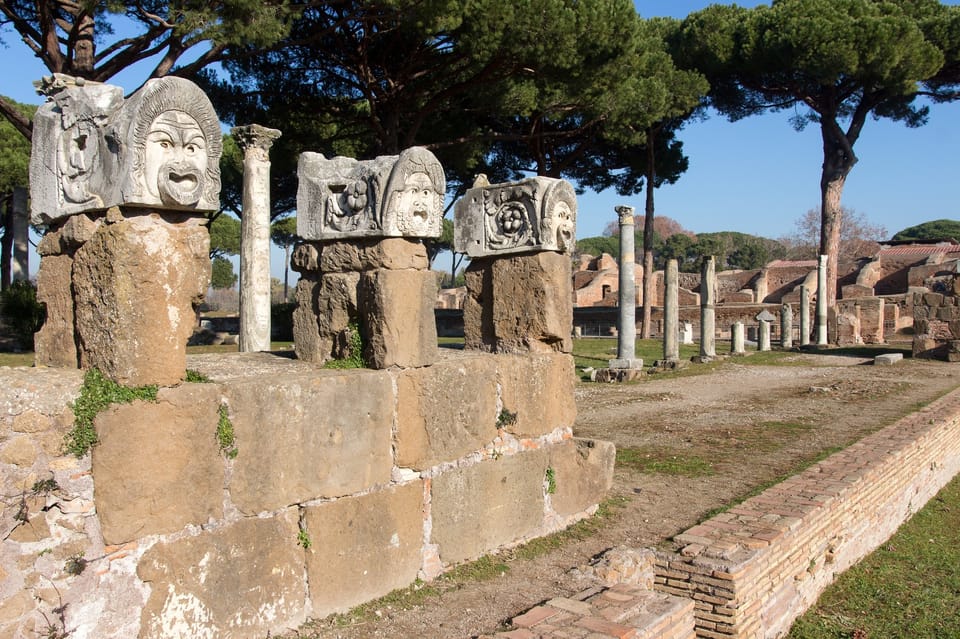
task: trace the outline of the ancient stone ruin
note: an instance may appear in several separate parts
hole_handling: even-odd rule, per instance
[[[175,77],[152,80],[125,101],[120,88],[58,76],[48,79],[42,87],[49,99],[36,113],[31,162],[32,222],[49,228],[38,248],[41,261],[38,277],[38,299],[47,306],[47,320],[35,339],[37,364],[100,369],[108,377],[124,384],[172,384],[184,379],[186,342],[195,321],[194,305],[205,295],[210,276],[209,243],[205,213],[219,208],[221,139],[219,121],[206,95],[191,82]]]
[[[490,203],[482,217],[457,219],[470,236],[492,239],[478,263],[473,349],[438,349],[433,313],[437,285],[420,238],[438,236],[445,179],[441,164],[424,148],[366,162],[306,154],[301,159],[299,270],[295,323],[297,361],[264,352],[186,356],[184,346],[195,318],[192,305],[209,286],[208,235],[203,212],[217,207],[219,126],[206,98],[191,84],[174,78],[150,82],[127,101],[116,88],[55,78],[48,89],[51,99],[41,110],[36,145],[35,219],[50,226],[41,246],[40,296],[51,312],[37,340],[38,368],[0,372],[0,486],[5,497],[0,536],[0,637],[64,636],[109,639],[236,636],[260,637],[283,632],[310,618],[342,611],[485,554],[555,531],[591,514],[612,483],[613,445],[573,438],[575,416],[569,256],[577,202],[568,183],[544,179],[474,189],[469,197]],[[97,368],[115,382],[160,386],[135,400],[101,406],[95,416],[73,410],[93,385],[78,368]],[[65,453],[64,438],[73,438],[88,417],[98,440],[90,452]],[[326,369],[323,362],[359,355],[367,366],[352,370]]]

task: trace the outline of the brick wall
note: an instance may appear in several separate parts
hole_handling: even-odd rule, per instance
[[[655,587],[660,591],[694,599],[698,637],[713,639],[781,636],[838,575],[888,539],[898,527],[960,471],[960,391],[956,391],[929,406],[905,418],[767,491],[676,536],[677,552],[657,552]]]

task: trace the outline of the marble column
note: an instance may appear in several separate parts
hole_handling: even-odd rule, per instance
[[[700,357],[703,360],[716,357],[715,328],[716,310],[715,312],[716,291],[715,258],[711,256],[703,262],[701,270],[701,318]]]
[[[29,280],[29,213],[27,203],[27,189],[22,187],[14,187],[12,198],[13,242],[13,259],[11,277],[13,281],[21,280],[25,281]]]
[[[801,346],[807,346],[810,342],[810,298],[809,291],[806,286],[800,286],[800,315],[799,319],[800,327],[800,334],[799,338]]]
[[[270,280],[270,168],[269,151],[274,141],[281,135],[280,131],[255,124],[233,128],[231,132],[244,153],[244,169],[240,257],[240,318],[239,351],[245,352],[270,351],[271,338],[270,313],[271,309]]]
[[[792,336],[793,326],[793,319],[792,306],[789,304],[783,304],[780,310],[781,332],[781,348],[785,349],[789,349],[793,347],[793,340]]]
[[[666,362],[675,362],[679,360],[679,297],[678,292],[679,284],[678,263],[676,259],[669,259],[665,271],[664,318],[663,346],[664,352],[663,357]]]
[[[619,278],[618,303],[619,308],[618,325],[618,345],[617,358],[609,360],[608,367],[620,369],[638,369],[643,367],[643,359],[637,359],[635,354],[636,340],[636,322],[635,317],[636,305],[634,207],[621,205],[614,208],[619,217],[620,239]]]
[[[827,319],[828,315],[827,306],[827,262],[828,256],[820,255],[818,262],[818,284],[816,302],[816,315],[817,345],[828,345],[828,340]]]
[[[768,321],[760,321],[758,329],[758,350],[762,352],[769,351],[771,350],[771,323]]]
[[[741,321],[736,321],[731,327],[731,354],[745,354],[745,340],[744,336],[745,330],[745,324]]]

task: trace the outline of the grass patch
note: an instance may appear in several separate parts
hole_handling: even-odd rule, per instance
[[[711,463],[696,455],[687,456],[674,454],[670,451],[651,449],[623,447],[616,450],[616,465],[623,468],[627,468],[642,473],[651,473],[690,477],[701,477],[712,476],[715,471]]]
[[[79,396],[72,406],[75,417],[74,428],[65,435],[65,450],[79,458],[84,456],[98,440],[94,424],[95,416],[112,404],[130,403],[136,400],[156,401],[157,385],[138,387],[125,387],[107,378],[97,369],[90,369],[85,375]]]
[[[788,637],[792,639],[828,639],[854,637],[896,639],[955,637],[960,633],[960,477],[950,482],[941,492],[899,529],[888,542],[842,575],[822,595],[816,605],[796,621]]]
[[[361,333],[359,327],[356,323],[351,322],[348,326],[349,336],[349,355],[344,358],[329,360],[322,366],[326,369],[346,369],[365,368],[366,364],[363,357],[363,342]]]
[[[227,407],[221,403],[218,409],[218,422],[216,430],[216,436],[221,453],[225,455],[228,459],[232,459],[236,458],[238,451],[236,444],[234,428],[232,422],[229,417]]]
[[[29,352],[11,353],[5,352],[0,354],[0,366],[19,367],[30,367],[34,365],[35,357],[33,352],[27,351]]]

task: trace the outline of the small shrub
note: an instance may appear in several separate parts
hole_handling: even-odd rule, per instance
[[[227,407],[221,404],[218,410],[219,416],[216,433],[217,440],[219,444],[220,450],[228,459],[235,459],[239,451],[236,445],[234,428],[232,422],[229,418]]]
[[[19,280],[10,284],[8,288],[0,292],[0,312],[3,316],[6,324],[13,333],[20,347],[26,350],[33,350],[33,343],[34,335],[42,326],[46,317],[45,305],[37,301],[36,294],[36,288],[31,282]]]
[[[59,489],[59,486],[55,479],[51,478],[35,481],[30,491],[35,495],[48,494]]]
[[[65,435],[65,450],[77,457],[83,457],[98,440],[94,424],[95,416],[112,404],[130,403],[136,400],[156,401],[157,385],[138,387],[126,387],[108,379],[97,369],[92,369],[86,372],[79,396],[72,406],[75,417],[75,427]]]
[[[497,428],[500,429],[515,424],[517,420],[517,412],[511,412],[504,408],[500,412],[497,418]]]

